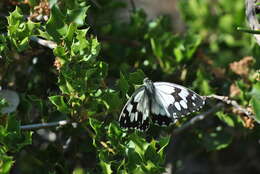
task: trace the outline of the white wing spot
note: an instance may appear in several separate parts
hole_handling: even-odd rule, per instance
[[[166,93],[171,94],[169,93],[174,93],[175,91],[174,87],[168,85],[162,84],[158,85],[158,83],[156,87],[158,87],[156,88]]]
[[[183,100],[181,100],[180,103],[183,108],[187,109],[188,107],[185,101]]]
[[[134,96],[134,102],[139,102],[143,96],[144,92],[144,90],[141,91],[136,94],[136,96]]]
[[[179,102],[175,102],[174,104],[176,108],[176,109],[180,111],[181,110],[181,106],[180,106]]]
[[[194,93],[191,98],[193,100],[197,99],[196,98],[196,95]]]
[[[138,112],[136,112],[135,115],[135,121],[139,120],[138,119]]]
[[[193,106],[197,106],[196,105],[193,101],[192,104]]]
[[[187,99],[186,99],[189,94],[189,92],[185,89],[181,89],[181,93],[180,91],[179,95],[183,100],[187,101]]]
[[[131,113],[130,118],[130,122],[133,122],[135,117],[135,113]]]
[[[127,108],[126,108],[129,113],[132,111],[133,105],[132,104],[128,104]]]

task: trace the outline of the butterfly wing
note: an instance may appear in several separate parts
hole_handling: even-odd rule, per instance
[[[149,125],[149,119],[150,109],[149,98],[146,91],[144,87],[142,87],[136,91],[130,98],[122,110],[119,119],[120,126],[123,128],[130,129],[136,129],[142,131],[144,131],[148,129]]]
[[[172,123],[176,122],[178,118],[183,117],[181,116],[187,115],[200,109],[205,103],[205,99],[193,91],[186,88],[180,85],[164,82],[156,82],[154,83],[155,89],[155,94],[152,100],[151,108],[152,118],[153,122],[161,126],[167,126]]]

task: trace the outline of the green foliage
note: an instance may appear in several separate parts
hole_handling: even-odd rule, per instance
[[[7,103],[6,99],[0,97],[0,113],[1,113],[3,108],[7,106],[8,106],[8,101]]]
[[[254,111],[256,115],[255,116],[257,117],[255,117],[258,122],[260,122],[260,84],[259,82],[254,85],[250,94],[252,95],[251,101]]]
[[[6,123],[0,125],[0,172],[4,174],[9,172],[14,162],[14,160],[12,156],[8,156],[6,152],[18,152],[25,146],[29,144],[31,144],[31,139],[32,133],[30,132],[22,133],[20,129],[20,124],[16,119],[14,115],[10,115],[6,116],[2,116],[2,119],[6,119]]]
[[[107,174],[118,173],[124,174],[129,173],[161,173],[165,171],[165,161],[166,155],[178,158],[178,153],[166,154],[166,149],[170,141],[172,129],[180,126],[191,118],[179,119],[178,124],[166,129],[153,126],[146,133],[122,130],[119,126],[117,120],[123,106],[132,93],[143,83],[143,78],[148,77],[154,81],[167,81],[184,85],[196,91],[202,95],[209,95],[213,93],[224,95],[231,95],[230,84],[235,84],[240,92],[233,97],[244,107],[251,107],[256,115],[255,119],[260,121],[260,114],[259,59],[260,54],[259,47],[250,39],[251,35],[236,31],[237,27],[244,27],[244,0],[239,0],[235,3],[227,1],[195,0],[191,1],[185,0],[178,2],[187,30],[184,34],[173,33],[170,19],[162,15],[149,21],[144,10],[136,9],[130,12],[129,19],[119,20],[118,15],[121,10],[125,10],[126,4],[118,0],[109,1],[101,0],[96,5],[94,1],[72,0],[61,1],[57,0],[50,0],[45,12],[37,0],[30,0],[28,4],[18,4],[17,8],[9,4],[7,9],[0,8],[4,14],[10,14],[6,19],[6,26],[1,28],[0,43],[0,57],[2,61],[0,71],[1,87],[11,88],[17,91],[21,100],[18,109],[11,114],[0,114],[0,173],[8,173],[17,162],[20,173],[73,173],[78,174],[103,173]],[[259,129],[255,123],[255,129],[248,131],[243,120],[243,116],[225,107],[220,111],[210,115],[207,120],[203,120],[201,125],[186,131],[184,136],[179,136],[181,144],[174,147],[184,156],[189,153],[204,154],[209,160],[212,152],[219,152],[237,144],[237,141],[246,142],[239,139],[243,134],[254,141],[258,140]],[[52,128],[36,131],[32,140],[32,131],[21,131],[20,126],[24,124],[59,121],[66,119],[73,120],[77,125]],[[243,65],[242,69],[248,69],[246,74],[241,75],[241,69],[231,70],[229,63],[236,61],[246,56],[254,56],[255,60],[250,64]],[[39,45],[31,40],[34,35],[55,43],[56,47],[52,50]],[[45,15],[49,18],[45,21],[32,18],[35,14],[39,17]],[[215,106],[214,100],[205,105],[205,110]],[[6,106],[5,100],[0,99],[0,110]],[[178,171],[178,166],[174,161],[174,165]],[[189,150],[184,150],[187,145]]]
[[[235,60],[232,54],[232,50],[236,50],[236,55],[240,57],[250,52],[250,48],[245,46],[249,41],[249,37],[253,37],[249,35],[242,34],[235,29],[238,27],[242,27],[246,26],[245,22],[244,1],[242,0],[238,0],[234,5],[230,2],[223,0],[213,2],[209,0],[193,0],[195,1],[184,0],[179,3],[179,6],[182,12],[182,18],[186,21],[188,26],[190,30],[200,33],[200,34],[206,42],[204,43],[209,45],[208,49],[210,50],[211,55],[215,57],[214,63],[224,67],[228,65],[230,62]],[[221,54],[217,54],[221,51]]]

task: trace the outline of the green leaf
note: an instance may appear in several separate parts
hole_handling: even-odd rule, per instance
[[[72,47],[71,46],[73,42],[72,42],[74,38],[74,36],[77,30],[77,25],[75,23],[71,23],[68,28],[67,34],[65,35],[64,39],[66,43],[67,48],[68,47]]]
[[[71,10],[68,10],[67,15],[68,15],[67,19],[67,23],[74,23],[78,25],[78,26],[82,26],[84,24],[86,16],[86,13],[89,7],[88,5],[87,7],[83,7],[75,8]]]
[[[15,116],[16,115],[9,115],[8,114],[6,127],[4,127],[0,125],[0,144],[1,144],[9,150],[7,151],[16,152],[17,152],[26,145],[31,144],[31,140],[32,132],[21,132],[20,129],[20,121],[17,120]]]
[[[56,3],[57,5],[57,1],[59,0],[50,0],[48,1],[49,3],[51,9]]]
[[[102,125],[101,122],[96,119],[92,118],[89,118],[89,121],[90,125],[95,132],[96,135],[100,135],[101,133],[101,129],[100,129]]]
[[[145,77],[145,75],[143,71],[139,69],[135,72],[131,73],[130,72],[129,79],[130,83],[133,84],[142,84]]]
[[[151,47],[154,54],[157,58],[161,58],[163,55],[163,53],[161,45],[156,43],[156,40],[153,38],[151,38],[150,41]]]
[[[198,69],[196,74],[197,78],[193,83],[193,86],[195,86],[199,88],[200,90],[200,94],[203,95],[209,95],[213,93],[213,89],[212,91],[210,84],[209,83],[208,77],[208,73],[200,69]]]
[[[255,114],[256,114],[254,118],[255,118],[258,123],[260,123],[260,98],[254,97],[252,97],[251,101]]]
[[[118,86],[121,92],[122,92],[122,96],[125,96],[129,89],[129,85],[127,80],[123,73],[121,71],[120,74],[120,78],[117,83]]]
[[[4,113],[3,112],[2,110],[6,108],[6,106],[7,108],[9,104],[8,104],[7,100],[3,98],[0,96],[0,113]],[[0,114],[0,117],[4,115]]]
[[[166,136],[161,138],[160,139],[158,143],[160,146],[160,150],[159,148],[158,152],[160,155],[162,159],[163,157],[165,148],[166,148],[169,143],[170,139],[170,136]]]
[[[15,11],[12,12],[9,17],[7,17],[8,22],[9,26],[15,26],[19,27],[18,26],[24,18],[20,9],[17,5]]]
[[[100,160],[100,165],[104,174],[112,174],[111,164],[107,162],[101,161]]]
[[[153,163],[155,162],[148,160],[146,163],[145,167],[144,165],[145,170],[144,168],[145,173],[158,173],[160,171],[161,167],[157,165],[159,164],[157,163]]]
[[[227,124],[228,126],[233,127],[235,126],[235,124],[233,120],[229,115],[225,114],[222,112],[218,112],[216,113],[219,119]]]
[[[160,155],[156,152],[156,148],[155,146],[156,142],[154,140],[150,142],[150,144],[146,150],[144,155],[145,159],[145,161],[148,161],[149,160],[153,162],[153,163],[157,163],[158,164],[160,160]]]
[[[7,127],[7,131],[11,132],[15,132],[19,134],[20,134],[20,122],[16,119],[14,115],[10,115],[9,117],[8,115],[8,120],[7,124],[8,122]]]
[[[56,106],[58,111],[66,113],[70,113],[71,111],[71,110],[65,102],[64,99],[64,97],[62,96],[56,95],[58,96],[53,96],[49,97],[49,99],[53,105],[54,104]]]
[[[5,155],[3,152],[3,155],[1,151],[0,153],[0,173],[3,174],[9,174],[10,170],[14,163],[13,158],[13,157]]]
[[[260,99],[260,82],[257,82],[257,83],[253,85],[252,89],[249,94],[253,97]]]
[[[91,38],[90,42],[91,40],[91,54],[95,57],[98,55],[101,47],[99,42],[98,41],[96,37],[95,38]]]
[[[126,152],[127,160],[126,165],[128,170],[131,170],[129,171],[136,169],[138,164],[140,164],[142,161],[142,159],[139,153],[136,152],[134,148],[130,147],[131,148],[127,148]]]
[[[58,45],[59,46],[55,47],[53,51],[54,55],[62,59],[64,60],[62,61],[66,61],[68,56],[67,53],[68,55],[66,48]]]
[[[103,94],[103,97],[102,98],[106,105],[109,110],[113,110],[118,109],[118,106],[121,106],[122,102],[122,101],[119,96],[119,92],[107,91],[106,90]]]
[[[51,14],[49,20],[47,22],[46,26],[46,30],[49,35],[53,37],[53,38],[56,42],[60,42],[62,37],[66,35],[68,28],[64,21],[65,17],[57,5],[53,5],[51,9]]]
[[[108,131],[108,136],[110,140],[112,145],[114,146],[118,146],[121,140],[123,133],[121,129],[118,124],[118,123],[113,122],[109,124]]]
[[[18,44],[16,45],[19,53],[20,52],[21,52],[29,48],[29,38],[27,37],[22,40],[21,41],[19,44],[18,46]]]
[[[146,140],[138,136],[138,135],[134,133],[130,135],[129,134],[129,138],[130,140],[127,146],[130,148],[134,148],[137,153],[141,156],[143,156],[145,152],[149,145],[150,144],[146,142]]]
[[[111,163],[111,161],[108,161],[108,156],[106,152],[102,150],[101,150],[99,154],[100,164],[101,167],[104,174],[112,174]]]
[[[230,115],[225,113],[221,111],[217,112],[216,114],[221,121],[225,122],[228,126],[232,127],[236,127],[240,128],[243,127],[243,122],[239,116],[234,115]]]
[[[250,101],[251,105],[252,104],[254,111],[256,115],[255,116],[256,121],[259,123],[260,123],[260,104],[259,106],[260,102],[260,82],[257,82],[257,83],[253,85],[251,92],[249,93],[252,97]]]

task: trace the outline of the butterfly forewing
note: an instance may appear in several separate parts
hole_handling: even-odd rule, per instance
[[[149,105],[149,99],[144,88],[141,88],[133,94],[124,107],[121,113],[119,118],[120,126],[127,129],[136,129],[142,131],[144,131],[148,129],[149,125],[149,116],[150,112]]]

